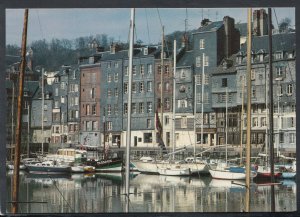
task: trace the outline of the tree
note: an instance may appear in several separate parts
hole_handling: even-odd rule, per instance
[[[287,17],[283,19],[282,19],[279,24],[279,32],[286,32],[289,28],[291,25],[291,19]]]

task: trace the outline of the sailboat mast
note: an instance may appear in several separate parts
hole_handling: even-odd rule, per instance
[[[269,98],[270,96],[269,106],[270,110],[269,115],[269,134],[270,154],[270,165],[271,179],[271,183],[274,183],[274,152],[273,133],[274,126],[273,123],[273,81],[272,62],[272,53],[273,55],[272,46],[272,19],[271,8],[268,8],[268,28],[269,48]],[[271,211],[274,213],[275,209],[274,186],[271,186]]]
[[[227,134],[228,128],[228,87],[226,87],[226,104],[225,119],[225,137],[226,153],[226,163],[227,165],[228,155],[228,146],[227,148],[228,144],[227,145],[228,141],[228,132]]]
[[[242,165],[243,159],[242,161],[243,157],[243,132],[244,120],[244,116],[243,118],[244,114],[244,83],[245,81],[243,76],[242,83],[242,99],[241,114],[241,127],[240,142],[240,165]]]
[[[12,208],[12,213],[14,214],[18,212],[19,180],[19,176],[20,154],[21,138],[22,120],[22,115],[23,93],[24,79],[26,60],[26,47],[27,37],[28,15],[28,9],[25,9],[24,16],[24,24],[22,38],[22,53],[21,57],[22,59],[20,68],[19,81],[18,107],[17,114],[17,118],[16,139],[15,151],[14,164],[13,183]]]
[[[248,29],[247,54],[247,129],[246,150],[246,187],[247,191],[246,196],[247,196],[246,205],[246,212],[250,212],[250,167],[251,147],[251,85],[251,55],[252,35],[252,30],[251,26],[252,18],[252,10],[250,7],[248,10],[248,22],[247,20],[248,26],[247,24]]]
[[[201,96],[201,152],[203,149],[203,132],[204,116],[203,112],[204,110],[204,103],[203,105],[204,101],[204,77],[205,73],[204,75],[205,58],[205,54],[203,52],[203,59],[202,63],[203,61],[202,68],[202,79],[201,83],[202,87]]]
[[[43,121],[44,117],[44,69],[43,67],[41,71],[42,73],[42,82],[41,80],[42,84],[42,116],[41,121],[42,133],[41,131],[42,135],[42,141],[41,145],[42,149],[42,157],[44,153],[44,119]]]
[[[13,152],[14,136],[14,109],[15,93],[15,84],[13,79],[12,86],[13,84],[12,91],[12,111],[11,109],[12,115],[12,120],[10,121],[12,121],[11,125],[12,123],[11,132],[11,149],[10,151],[11,155],[11,159],[10,159],[12,162],[13,158]]]
[[[175,160],[175,152],[174,154],[175,150],[176,143],[175,134],[175,110],[176,102],[175,104],[176,96],[175,92],[176,90],[176,40],[174,40],[174,48],[173,52],[174,57],[173,68],[173,160]]]
[[[266,128],[265,145],[266,160],[265,164],[266,168],[268,165],[268,122],[269,124],[268,117],[268,113],[269,115],[268,108],[268,82],[267,78],[268,72],[267,74],[266,65],[265,68],[265,93],[266,91],[265,96],[266,104],[265,102],[266,112]]]
[[[161,131],[162,133],[161,137],[162,141],[164,137],[163,134],[163,122],[164,124],[163,119],[163,81],[164,65],[164,26],[162,26],[162,40],[161,57],[161,71],[160,69],[161,77],[160,76],[161,84],[161,89],[160,87],[161,95],[160,105],[161,119],[162,127]]]
[[[131,136],[131,112],[132,92],[132,78],[133,58],[133,52],[134,34],[134,30],[135,10],[133,7],[131,10],[130,31],[129,55],[129,77],[128,86],[129,84],[128,91],[128,103],[127,124],[127,132],[126,137],[127,135],[126,142],[126,170],[125,168],[126,176],[126,192],[127,202],[126,211],[129,212],[129,186],[130,166],[130,156]]]

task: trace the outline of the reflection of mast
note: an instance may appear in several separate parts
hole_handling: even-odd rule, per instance
[[[24,77],[26,61],[25,57],[26,55],[26,44],[27,36],[28,14],[28,9],[25,9],[24,16],[24,22],[22,38],[22,56],[21,54],[22,59],[20,68],[19,81],[19,86],[18,105],[17,118],[16,139],[15,151],[14,166],[13,182],[12,209],[12,213],[14,214],[18,212],[19,180],[19,176],[20,154],[21,135],[22,123],[22,113],[23,95]]]

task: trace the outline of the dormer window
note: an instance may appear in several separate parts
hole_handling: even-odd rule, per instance
[[[275,55],[275,60],[278,60],[283,59],[283,53],[281,50],[280,52],[276,52]]]
[[[28,96],[28,92],[26,91],[24,91],[24,96]]]
[[[55,77],[54,83],[55,81],[55,83],[59,83],[59,77]]]
[[[288,54],[288,58],[290,59],[294,57],[293,52],[289,53]]]

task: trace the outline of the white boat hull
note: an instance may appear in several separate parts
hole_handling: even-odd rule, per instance
[[[190,169],[191,173],[191,174],[204,173],[209,173],[209,169],[207,165],[203,163],[188,163],[184,164],[184,167],[186,167]]]
[[[160,175],[175,176],[187,176],[191,174],[189,173],[191,173],[189,168],[159,168],[158,171]]]
[[[235,180],[241,180],[246,178],[245,173],[236,173],[224,170],[223,171],[221,170],[209,170],[210,175],[211,173],[212,178],[218,179]]]
[[[160,163],[148,162],[136,161],[132,161],[132,164],[137,168],[139,172],[144,173],[152,173],[156,174],[160,173],[158,171],[158,164]]]

